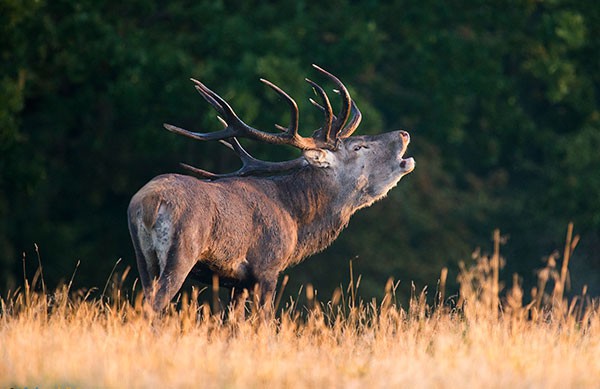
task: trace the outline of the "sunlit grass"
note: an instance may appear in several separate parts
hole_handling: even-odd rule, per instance
[[[399,306],[395,294],[396,284],[391,280],[386,284],[383,301],[362,301],[357,298],[354,276],[347,290],[337,290],[328,302],[318,301],[311,286],[305,288],[306,305],[299,306],[293,301],[281,302],[276,320],[265,321],[249,302],[245,318],[222,312],[214,314],[215,303],[200,304],[197,295],[185,297],[165,315],[155,315],[145,307],[139,294],[132,300],[125,297],[119,283],[126,275],[119,275],[109,298],[92,298],[82,292],[71,292],[68,284],[50,293],[43,293],[39,278],[3,298],[0,303],[0,387],[277,387],[538,387],[542,388],[597,387],[600,380],[600,321],[597,304],[584,294],[570,300],[564,297],[566,267],[577,240],[568,235],[565,253],[540,272],[540,283],[530,298],[516,282],[504,289],[498,280],[503,260],[499,251],[500,236],[498,232],[492,256],[476,255],[474,266],[462,266],[460,277],[460,294],[452,305],[447,304],[445,293],[446,270],[442,271],[435,299],[428,302],[425,293],[415,293],[408,307]]]

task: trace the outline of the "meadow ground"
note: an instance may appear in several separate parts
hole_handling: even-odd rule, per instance
[[[347,291],[338,291],[329,302],[316,302],[311,287],[306,288],[307,307],[298,307],[293,302],[285,303],[276,320],[265,321],[250,307],[245,318],[211,313],[210,304],[199,305],[195,296],[181,299],[177,307],[158,317],[146,309],[139,295],[134,301],[121,297],[119,288],[115,288],[110,299],[93,299],[81,292],[69,292],[68,284],[51,293],[34,292],[29,284],[0,300],[0,388],[91,387],[226,387],[321,387],[325,388],[380,387],[592,388],[600,386],[600,321],[598,304],[582,294],[569,300],[563,296],[569,255],[575,245],[569,238],[560,269],[551,261],[540,273],[538,286],[528,299],[517,281],[503,292],[498,277],[501,260],[497,246],[490,257],[479,256],[475,265],[461,270],[459,300],[451,307],[444,303],[445,270],[441,275],[440,287],[434,302],[428,303],[424,293],[416,294],[406,309],[396,305],[394,281],[389,280],[383,301],[356,301],[353,281]]]

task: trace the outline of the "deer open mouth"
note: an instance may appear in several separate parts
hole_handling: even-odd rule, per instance
[[[403,171],[407,173],[412,171],[415,167],[415,162],[414,158],[410,157],[409,158],[403,159],[402,159],[400,163],[400,167]]]
[[[408,173],[415,169],[415,162],[414,158],[410,157],[406,158],[402,158],[406,152],[410,141],[410,136],[408,132],[404,131],[400,131],[403,141],[402,149],[399,155],[400,161],[400,167],[404,173]]]

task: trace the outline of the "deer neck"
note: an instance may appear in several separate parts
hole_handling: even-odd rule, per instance
[[[281,200],[285,207],[296,223],[298,228],[298,242],[296,252],[291,262],[298,262],[307,256],[311,255],[324,249],[333,242],[347,225],[353,212],[351,207],[348,203],[352,199],[345,199],[339,198],[342,192],[333,178],[328,175],[326,171],[307,167],[282,178],[279,183],[282,196]]]

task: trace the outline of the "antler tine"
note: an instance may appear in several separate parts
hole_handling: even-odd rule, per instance
[[[225,140],[219,140],[219,142],[227,147],[236,153],[242,162],[242,167],[235,172],[222,174],[217,174],[183,163],[179,164],[183,167],[192,172],[201,178],[213,180],[214,179],[238,176],[242,175],[242,174],[252,160],[255,160],[241,145],[237,139],[235,137]]]
[[[184,163],[180,163],[180,166],[186,169],[200,178],[205,179],[212,180],[220,178],[223,178],[223,175],[214,173],[201,169],[195,167]]]
[[[332,109],[331,104],[327,95],[323,88],[311,80],[307,78],[305,80],[313,87],[316,92],[322,99],[324,105],[322,106],[315,102],[314,100],[310,99],[311,103],[316,106],[323,110],[325,116],[323,125],[320,129],[315,132],[314,137],[327,143],[332,143],[331,134],[332,123],[334,119],[334,117]]]
[[[224,115],[223,107],[221,103],[213,98],[213,95],[216,95],[217,98],[226,104],[222,99],[203,84],[199,81],[193,78],[189,79],[195,84],[195,88],[207,102],[213,106],[220,114]]]
[[[337,92],[341,95],[342,99],[342,106],[340,111],[337,117],[332,126],[331,133],[332,131],[333,138],[338,138],[340,132],[344,126],[350,114],[351,103],[352,101],[349,93],[347,89],[341,81],[337,77],[323,69],[314,63],[312,66],[317,70],[329,78],[337,85],[339,89]]]
[[[265,79],[261,78],[260,81],[267,85],[282,97],[287,102],[290,107],[290,125],[286,128],[283,127],[276,124],[275,127],[282,131],[290,133],[292,136],[296,136],[298,133],[299,117],[299,113],[297,104],[293,98],[291,97],[284,91],[276,85],[269,81]]]
[[[312,98],[309,98],[309,102],[314,106],[320,110],[323,111],[326,109]],[[335,114],[332,115],[333,120],[335,120],[337,118]]]
[[[356,130],[360,124],[362,119],[362,115],[360,111],[356,105],[354,101],[352,101],[351,112],[351,119],[344,128],[340,131],[339,136],[341,138],[346,138],[352,135]]]
[[[234,172],[222,174],[216,174],[181,162],[181,166],[203,179],[207,179],[211,180],[230,177],[245,176],[255,173],[269,173],[285,171],[302,167],[307,165],[306,160],[301,157],[293,160],[280,162],[270,162],[257,159],[251,156],[241,145],[237,139],[234,137],[226,140],[220,140],[221,143],[225,145],[236,153],[242,162],[242,167]]]

